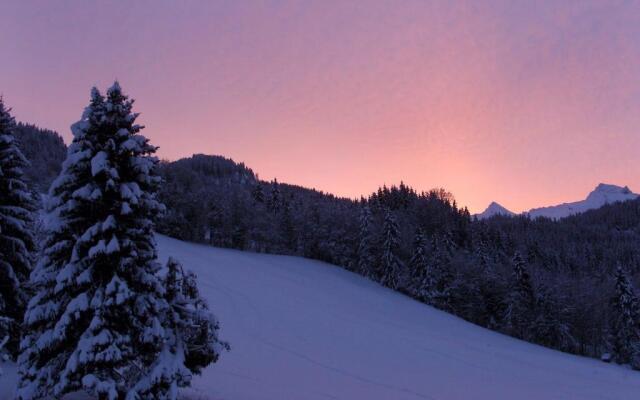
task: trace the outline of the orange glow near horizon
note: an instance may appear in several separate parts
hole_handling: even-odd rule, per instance
[[[126,93],[134,97],[147,136],[160,147],[159,156],[171,160],[197,153],[220,154],[245,163],[263,178],[315,188],[347,197],[365,196],[383,184],[407,183],[420,191],[442,186],[473,212],[480,212],[493,200],[514,211],[584,198],[599,182],[627,185],[636,192],[640,192],[640,6],[636,3],[599,2],[515,4],[500,1],[464,2],[375,2],[282,2],[271,8],[264,3],[146,3],[99,5],[80,2],[66,9],[52,4],[7,6],[0,14],[0,46],[9,55],[0,65],[0,89],[19,120],[58,130],[69,142],[69,125],[79,118],[93,84],[104,90],[115,79],[119,79]]]

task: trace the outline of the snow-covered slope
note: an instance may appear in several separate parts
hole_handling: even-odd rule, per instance
[[[632,200],[637,198],[639,194],[634,194],[627,186],[623,187],[614,185],[601,183],[589,194],[585,200],[569,203],[565,203],[554,206],[532,209],[527,213],[533,218],[541,216],[556,219],[566,217],[574,214],[578,214],[593,209],[599,208],[607,204],[622,201]]]
[[[492,202],[483,212],[475,215],[480,220],[484,219],[489,218],[496,215],[505,215],[507,216],[514,215],[514,213],[506,209],[506,208],[495,202]]]
[[[337,267],[323,263],[294,257],[265,255],[218,249],[158,236],[161,257],[175,256],[198,274],[200,287],[222,324],[222,336],[231,342],[232,349],[194,381],[194,389],[186,392],[198,400],[288,400],[365,399],[369,400],[448,399],[636,399],[640,390],[640,373],[591,359],[572,356],[513,339],[479,327],[414,301]],[[8,388],[8,378],[0,378],[0,387]]]

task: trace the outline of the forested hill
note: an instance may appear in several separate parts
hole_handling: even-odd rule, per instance
[[[483,326],[526,340],[564,351],[597,357],[610,353],[613,360],[640,368],[640,335],[637,324],[640,319],[640,303],[634,291],[640,276],[640,200],[611,204],[596,210],[558,220],[520,216],[497,216],[480,221],[472,219],[468,211],[459,207],[451,194],[441,189],[419,192],[403,184],[381,188],[365,198],[358,200],[341,198],[315,190],[281,183],[261,181],[249,167],[218,156],[196,155],[174,162],[161,162],[160,172],[164,180],[159,195],[168,210],[156,225],[159,232],[181,239],[224,247],[271,253],[298,255],[336,264],[414,298]],[[33,176],[39,190],[47,186],[54,172],[48,175],[38,171],[48,162],[52,162],[51,171],[59,170],[58,153],[46,156],[47,152],[29,147],[40,145],[40,141],[21,140],[23,148],[32,165],[28,175]],[[64,148],[50,135],[42,139],[57,143],[52,149]]]
[[[166,180],[177,181],[182,182],[184,186],[193,188],[204,185],[224,185],[232,183],[241,184],[253,184],[258,180],[253,171],[242,163],[236,163],[232,160],[221,156],[216,156],[200,154],[195,154],[191,157],[187,158],[183,158],[173,162],[163,161],[161,164],[161,169],[164,173]]]
[[[640,268],[640,200],[617,203],[557,221],[541,218],[498,216],[481,221],[473,220],[467,211],[458,207],[452,195],[441,189],[420,193],[404,185],[382,188],[359,201],[338,198],[315,191],[273,182],[254,180],[238,181],[236,173],[216,178],[216,185],[203,185],[207,178],[177,180],[171,163],[162,166],[167,184],[160,194],[169,211],[159,225],[160,231],[179,238],[218,246],[263,252],[298,255],[327,261],[342,266],[427,303],[478,324],[529,341],[568,352],[598,357],[606,353],[623,354],[614,358],[621,362],[632,362],[632,352],[620,350],[636,339],[618,337],[620,324],[621,303],[614,301],[620,293],[626,293],[637,285]],[[630,307],[633,321],[638,321],[637,301],[633,300]]]
[[[276,180],[269,182],[259,180],[250,169],[241,164],[229,164],[230,160],[215,156],[198,156],[160,165],[164,184],[159,196],[168,209],[166,215],[158,224],[158,231],[181,239],[211,244],[217,246],[272,253],[300,255],[354,268],[358,243],[359,219],[363,202],[338,197],[315,190],[281,183]],[[391,209],[400,221],[399,228],[400,241],[399,251],[408,256],[411,252],[412,237],[418,224],[430,233],[452,233],[459,245],[464,240],[462,227],[469,223],[470,218],[467,212],[456,208],[451,195],[442,190],[419,194],[402,184],[398,187],[382,188],[371,196],[373,218],[382,220],[382,209]]]
[[[30,162],[30,166],[26,171],[26,177],[34,189],[41,193],[47,191],[50,184],[60,172],[62,163],[66,156],[66,147],[61,136],[57,132],[46,129],[43,129],[31,124],[18,123],[15,128],[15,135],[18,140],[20,148],[26,157]]]

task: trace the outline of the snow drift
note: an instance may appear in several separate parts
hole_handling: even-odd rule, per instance
[[[627,368],[558,352],[511,338],[479,327],[424,305],[335,266],[302,258],[259,254],[212,248],[158,236],[161,259],[174,256],[199,275],[199,287],[222,324],[221,337],[230,342],[232,349],[194,381],[194,387],[185,393],[199,400],[224,400],[406,399],[635,399],[640,391],[640,374]],[[7,398],[13,384],[10,365],[9,373],[0,379],[0,399]]]

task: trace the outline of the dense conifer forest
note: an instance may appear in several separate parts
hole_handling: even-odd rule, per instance
[[[61,136],[57,133],[47,129],[43,129],[31,124],[17,123],[14,129],[14,134],[26,158],[30,161],[30,165],[25,171],[25,178],[31,183],[31,187],[39,192],[43,193],[47,192],[50,184],[60,172],[62,163],[66,156],[66,147]]]
[[[544,218],[496,216],[479,222],[464,208],[459,207],[452,194],[443,189],[420,192],[404,184],[380,188],[365,198],[349,199],[277,181],[263,181],[248,167],[225,158],[200,154],[173,162],[161,162],[158,169],[164,183],[159,187],[158,199],[168,207],[156,225],[159,232],[181,239],[223,247],[260,252],[297,255],[333,263],[479,325],[562,351],[628,363],[640,369],[640,307],[635,289],[640,273],[640,200],[614,204],[556,221]],[[21,141],[35,169],[58,158],[58,153],[45,156],[29,147],[37,141]],[[47,187],[46,175],[27,170],[27,176],[38,177],[37,187]],[[42,140],[51,140],[48,132]]]

